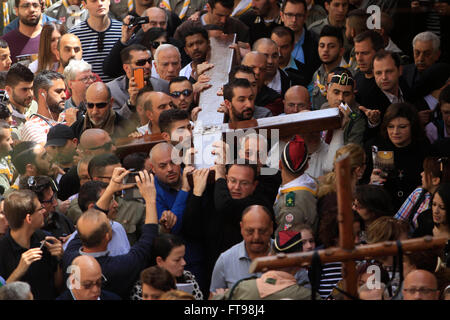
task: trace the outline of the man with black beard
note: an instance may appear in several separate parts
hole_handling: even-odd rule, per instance
[[[191,28],[187,29],[183,36],[185,44],[184,49],[186,53],[192,60],[192,62],[188,64],[180,71],[179,75],[184,76],[189,79],[190,77],[195,78],[193,73],[196,73],[197,65],[201,64],[208,60],[208,56],[211,50],[208,33],[204,28],[196,27]]]
[[[73,59],[78,60],[82,60],[82,53],[83,55],[82,46],[80,40],[76,35],[69,33],[65,33],[67,34],[62,35],[58,42],[57,46],[59,62],[59,66],[57,71],[62,74],[63,74],[65,68],[69,63]]]
[[[37,54],[39,50],[40,34],[41,34],[42,26],[39,22],[40,22],[42,11],[39,0],[20,0],[15,2],[15,7],[19,20],[19,27],[7,33],[2,37],[8,44],[10,49],[12,62],[17,62],[17,56]]]
[[[64,76],[54,71],[46,70],[37,74],[34,80],[33,87],[34,96],[37,101],[38,105],[37,113],[33,113],[29,119],[19,131],[19,139],[22,141],[33,141],[45,145],[47,138],[47,134],[51,127],[55,125],[59,122],[64,122],[60,118],[60,113],[64,110],[64,106],[66,99]]]
[[[233,80],[229,84],[224,85],[223,90],[223,94],[225,105],[228,111],[229,121],[230,123],[235,122],[253,119],[254,118],[255,102],[255,95],[250,83],[247,79],[240,79],[238,78]]]

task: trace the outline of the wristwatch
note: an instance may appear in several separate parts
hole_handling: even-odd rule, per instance
[[[126,103],[130,110],[134,110],[135,108],[136,107],[132,104],[130,99],[128,99]]]

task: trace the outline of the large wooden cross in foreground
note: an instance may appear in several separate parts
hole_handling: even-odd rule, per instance
[[[353,226],[352,200],[351,179],[349,158],[344,156],[345,158],[337,161],[335,166],[338,207],[339,239],[339,247],[334,247],[321,250],[317,250],[322,263],[336,262],[343,261],[342,270],[342,274],[344,282],[344,291],[355,297],[357,296],[357,277],[355,265],[355,260],[361,260],[375,257],[386,256],[393,256],[398,254],[398,247],[396,242],[390,241],[366,245],[354,246]],[[306,266],[311,265],[314,252],[301,252],[303,253],[280,254],[272,256],[257,258],[253,261],[250,267],[249,273],[264,272],[268,270],[292,266]],[[446,245],[448,239],[444,237],[437,237],[426,236],[425,237],[401,241],[401,244],[403,252],[411,252],[423,250],[442,248]]]

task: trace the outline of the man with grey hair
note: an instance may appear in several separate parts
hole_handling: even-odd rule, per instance
[[[146,47],[140,44],[133,44],[121,50],[122,67],[125,72],[125,75],[121,76],[107,84],[114,99],[113,108],[117,113],[127,119],[129,119],[136,111],[136,101],[140,89],[137,84],[137,80],[134,76],[134,70],[138,68],[143,68],[144,83],[155,91],[159,91],[169,93],[169,86],[168,82],[162,79],[159,79],[152,74],[151,69],[151,53]]]
[[[408,85],[412,88],[418,83],[421,74],[432,65],[436,63],[439,59],[441,53],[440,48],[440,38],[432,32],[426,31],[416,35],[412,42],[413,47],[414,63],[404,66],[402,74]]]
[[[34,300],[33,294],[32,294],[30,285],[28,283],[20,281],[17,281],[10,283],[0,288],[0,300]]]
[[[82,111],[84,113],[86,110],[85,102],[86,104],[86,90],[92,83],[96,81],[96,78],[93,74],[91,65],[83,60],[78,60],[72,59],[69,63],[64,70],[64,75],[68,89],[71,94],[70,98],[66,100],[65,104],[64,109],[75,108]],[[81,116],[81,113],[78,115]]]
[[[32,114],[27,121],[19,131],[19,139],[22,141],[33,141],[45,145],[47,138],[47,134],[51,127],[59,123],[63,123],[63,119],[60,115],[64,108],[66,98],[64,76],[57,72],[48,70],[44,70],[36,75],[33,85],[33,90],[34,96],[37,101],[38,105],[37,113]]]
[[[169,81],[179,75],[181,68],[181,55],[177,47],[173,45],[169,44],[163,44],[158,47],[155,52],[154,63],[157,74],[160,78]]]

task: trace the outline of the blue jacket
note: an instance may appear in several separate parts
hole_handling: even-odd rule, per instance
[[[124,300],[129,300],[131,289],[140,276],[140,272],[148,266],[148,261],[150,257],[151,249],[151,245],[158,232],[158,224],[144,224],[142,227],[142,233],[140,238],[131,248],[127,254],[115,256],[109,256],[108,251],[91,255],[96,258],[100,265],[103,273],[107,280],[104,289],[117,294]],[[69,244],[63,256],[63,270],[67,270],[74,258],[80,255],[80,251],[82,244],[78,234]],[[66,278],[69,275],[65,274]]]

